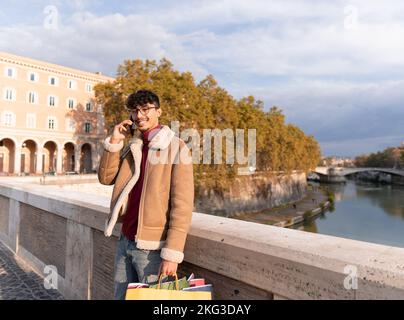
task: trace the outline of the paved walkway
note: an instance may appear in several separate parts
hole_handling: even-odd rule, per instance
[[[0,300],[64,300],[63,296],[55,289],[45,290],[43,278],[36,273],[24,262],[13,254],[7,247],[0,242]]]

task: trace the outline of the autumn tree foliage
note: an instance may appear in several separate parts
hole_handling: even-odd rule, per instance
[[[195,128],[202,138],[204,129],[245,129],[245,153],[247,153],[247,129],[256,129],[256,150],[257,160],[256,167],[257,171],[264,171],[273,172],[298,170],[305,171],[315,168],[320,158],[320,148],[314,137],[305,135],[303,131],[294,125],[285,123],[285,117],[279,107],[273,107],[268,111],[264,111],[264,103],[251,96],[244,97],[238,100],[232,97],[224,88],[220,87],[212,75],[206,77],[197,84],[191,72],[180,72],[174,69],[172,63],[165,58],[158,62],[151,60],[126,60],[118,69],[116,81],[97,85],[95,89],[97,102],[103,105],[103,110],[108,131],[112,131],[113,126],[128,117],[125,107],[125,100],[129,94],[141,89],[153,90],[159,96],[163,113],[160,119],[160,123],[168,125],[174,120],[180,122],[180,131],[187,128]],[[206,187],[222,190],[228,186],[236,175],[238,167],[246,166],[235,163],[231,165],[225,163],[225,151],[223,150],[223,164],[195,164],[194,168],[196,187],[202,184]],[[222,143],[223,149],[225,149],[225,142]]]
[[[389,168],[404,169],[404,147],[403,145],[399,147],[390,147],[378,152],[357,156],[355,159],[355,165],[358,167],[376,167]]]

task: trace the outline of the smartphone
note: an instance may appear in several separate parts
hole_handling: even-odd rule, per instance
[[[137,127],[136,128],[136,124],[131,115],[130,117],[131,122],[132,120],[132,124],[130,128],[130,132],[133,137],[135,131]]]

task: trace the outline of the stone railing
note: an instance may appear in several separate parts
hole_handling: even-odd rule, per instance
[[[185,259],[179,269],[180,276],[192,272],[214,284],[214,299],[400,299],[404,299],[404,249],[270,226],[194,212],[192,223],[185,250]],[[30,190],[21,186],[2,184],[0,188],[0,240],[13,250],[16,254],[30,264],[37,273],[44,274],[45,265],[54,265],[58,271],[58,289],[67,299],[111,299],[113,291],[113,268],[115,249],[119,228],[118,224],[111,238],[105,238],[102,231],[108,208],[76,200],[72,200],[49,195],[44,192]]]

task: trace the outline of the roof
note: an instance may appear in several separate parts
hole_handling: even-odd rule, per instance
[[[115,78],[96,73],[85,71],[64,66],[33,59],[26,57],[16,55],[0,51],[0,61],[28,67],[62,75],[64,76],[83,79],[97,82],[101,82],[114,81]]]

